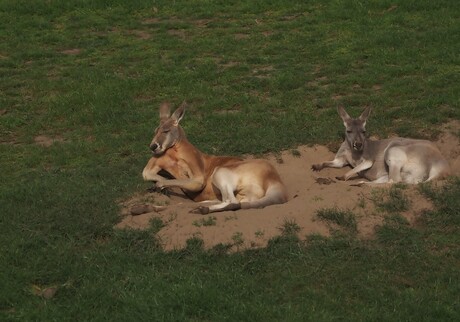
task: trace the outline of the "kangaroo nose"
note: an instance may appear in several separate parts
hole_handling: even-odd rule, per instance
[[[355,142],[355,145],[357,149],[361,149],[363,145],[361,142]]]
[[[158,147],[158,144],[154,143],[150,145],[150,149],[154,152]]]

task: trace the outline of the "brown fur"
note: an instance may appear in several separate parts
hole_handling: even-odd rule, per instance
[[[160,108],[160,124],[152,141],[151,146],[154,155],[148,162],[143,171],[144,180],[155,182],[157,187],[161,189],[169,187],[178,187],[191,199],[198,202],[217,199],[222,201],[219,205],[208,207],[199,207],[198,211],[202,213],[217,211],[233,210],[241,208],[259,208],[278,203],[283,203],[287,201],[287,191],[279,175],[273,166],[267,160],[243,160],[237,157],[208,155],[201,152],[188,141],[183,130],[178,123],[182,119],[185,109],[185,103],[180,107],[169,118],[169,108],[164,103]],[[174,179],[168,180],[159,174],[162,170],[168,172]],[[222,187],[226,191],[221,191]]]

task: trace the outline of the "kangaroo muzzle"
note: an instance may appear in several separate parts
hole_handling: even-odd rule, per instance
[[[353,149],[359,151],[361,151],[363,148],[363,144],[364,143],[360,142],[355,141],[353,144]]]
[[[162,152],[161,150],[161,146],[160,145],[156,143],[152,143],[150,146],[150,150],[155,154],[158,154]]]

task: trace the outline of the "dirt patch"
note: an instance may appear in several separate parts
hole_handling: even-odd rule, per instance
[[[145,40],[147,40],[151,38],[151,36],[147,31],[141,30],[131,30],[127,33],[133,35],[140,39]]]
[[[250,38],[249,37],[249,35],[248,34],[240,33],[236,33],[234,36],[236,40],[241,40]]]
[[[272,66],[262,66],[252,70],[254,77],[262,79],[270,78],[271,76],[271,72],[275,70],[276,69]]]
[[[330,235],[329,223],[317,219],[316,212],[321,209],[336,208],[340,210],[351,210],[356,216],[359,237],[368,238],[373,236],[375,227],[383,222],[386,214],[374,207],[375,189],[389,189],[385,184],[377,188],[368,186],[359,187],[350,186],[350,182],[339,181],[334,178],[344,173],[349,169],[323,169],[319,174],[311,171],[311,165],[326,160],[332,160],[334,155],[326,146],[302,146],[295,150],[284,151],[280,154],[268,156],[269,161],[277,168],[289,190],[289,201],[281,205],[275,205],[262,209],[241,210],[234,212],[217,213],[204,216],[189,212],[199,205],[187,199],[177,190],[169,197],[156,193],[141,193],[122,203],[122,221],[115,227],[120,228],[147,229],[153,218],[160,218],[166,226],[158,233],[165,250],[179,249],[184,247],[188,239],[195,237],[202,238],[207,249],[219,244],[237,244],[239,248],[264,247],[270,239],[281,234],[283,226],[287,223],[295,223],[300,227],[299,238],[312,234]],[[451,130],[446,130],[437,143],[441,151],[450,161],[454,175],[460,175],[460,157],[459,136],[452,134],[459,129],[460,122],[455,122],[448,125]],[[418,191],[416,186],[408,186],[403,192],[411,201],[410,210],[402,213],[409,223],[414,223],[418,214],[433,206]],[[147,213],[139,214],[145,210],[141,207],[153,207]]]
[[[212,20],[210,19],[198,19],[194,20],[191,20],[191,22],[195,25],[199,27],[207,27],[208,24],[212,22]]]
[[[67,55],[77,55],[81,53],[82,51],[82,50],[78,48],[73,48],[75,49],[70,49],[62,50],[61,53]]]
[[[345,96],[340,94],[336,94],[332,96],[331,95],[332,100],[335,100],[336,101],[341,99]]]
[[[153,24],[157,24],[161,22],[161,19],[160,18],[152,17],[154,18],[149,18],[142,21],[142,24],[148,25]]]
[[[229,62],[221,63],[217,62],[221,67],[226,68],[231,68],[237,66],[241,65],[240,64],[240,62],[234,61],[227,61]]]
[[[169,29],[168,31],[167,29],[167,34],[173,36],[178,37],[182,39],[186,38],[186,34],[185,30],[181,29]]]
[[[34,138],[34,142],[38,145],[46,147],[49,147],[53,145],[54,143],[59,142],[64,142],[64,139],[60,137],[52,137],[54,138],[44,135],[39,135]]]

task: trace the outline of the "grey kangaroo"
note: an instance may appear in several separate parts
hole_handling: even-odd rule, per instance
[[[336,179],[345,181],[356,175],[363,177],[370,181],[359,181],[358,185],[369,183],[396,183],[400,182],[414,184],[444,177],[450,174],[449,165],[436,146],[431,141],[405,138],[393,138],[382,140],[370,140],[365,137],[366,130],[365,126],[371,110],[368,106],[357,119],[351,118],[342,106],[338,106],[338,112],[346,128],[345,139],[333,160],[313,165],[311,170],[318,171],[326,167],[340,168],[350,164],[352,169]]]

